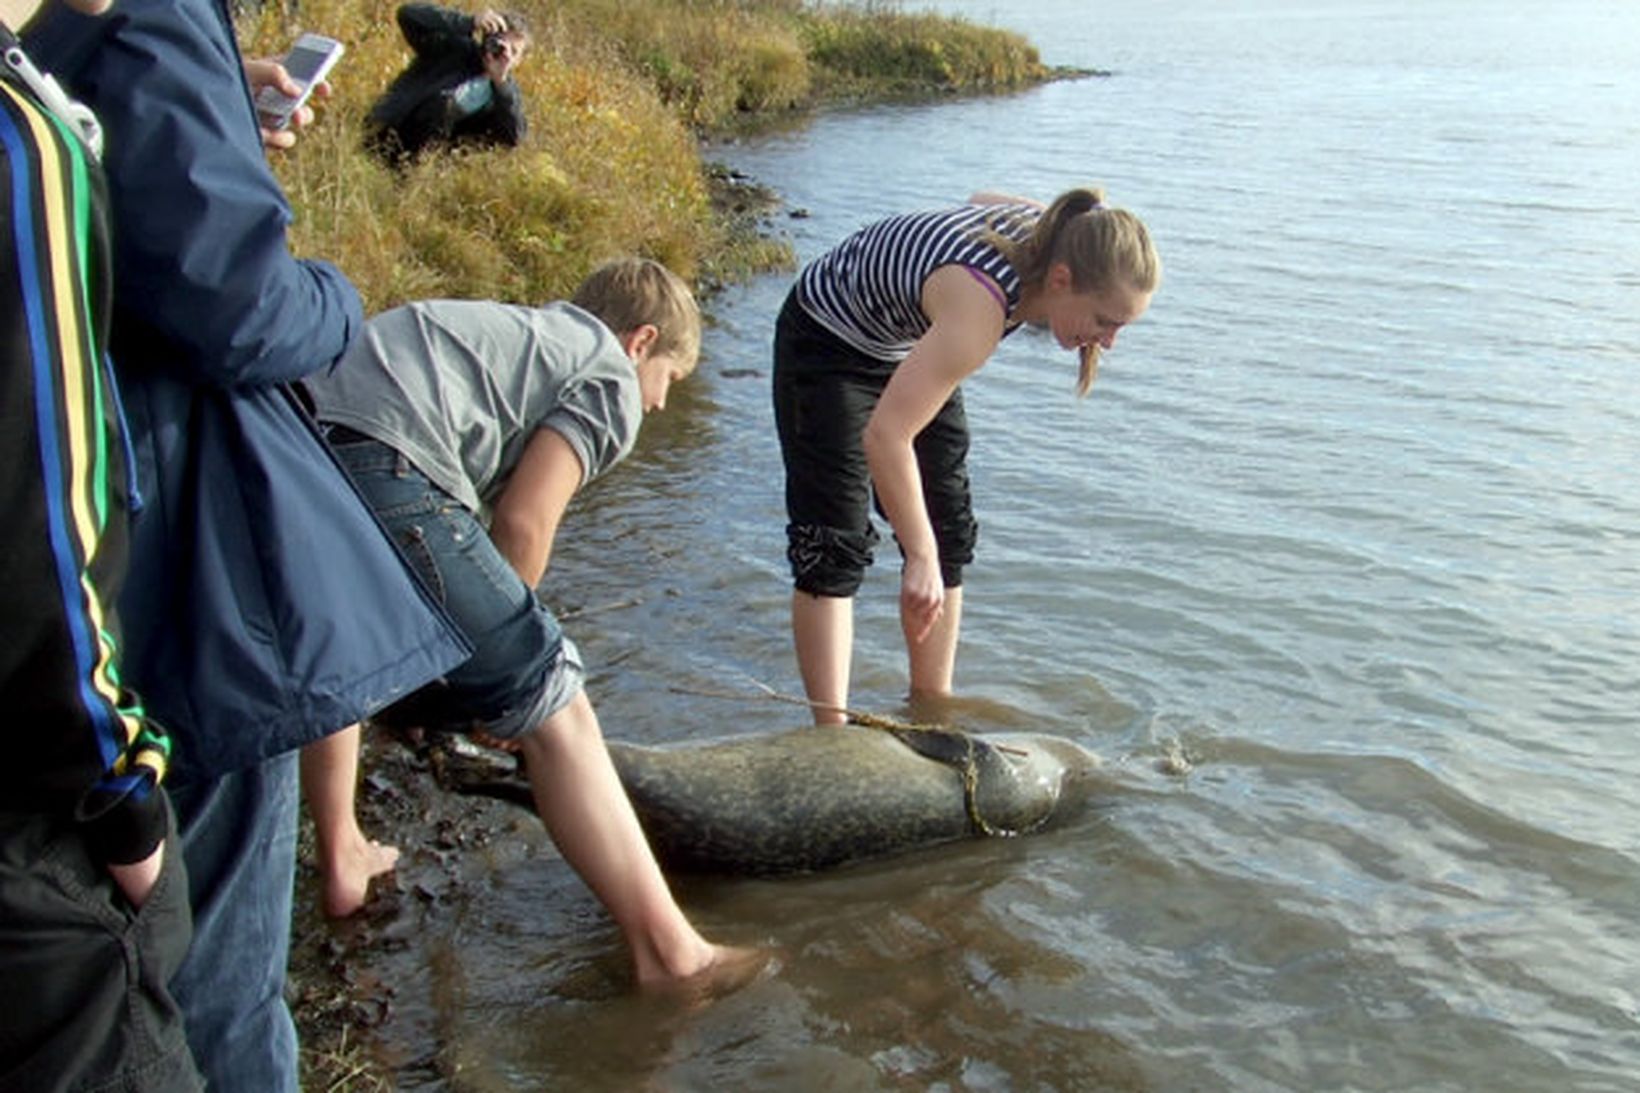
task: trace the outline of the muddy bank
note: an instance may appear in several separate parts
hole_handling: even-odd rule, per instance
[[[373,882],[370,900],[360,915],[334,922],[321,915],[311,825],[303,814],[287,994],[298,1028],[303,1054],[304,1088],[337,1092],[396,1089],[393,1072],[407,1063],[431,1078],[444,1070],[435,1048],[422,1060],[386,1059],[375,1033],[395,1012],[395,989],[379,963],[417,943],[425,925],[453,903],[470,879],[512,861],[555,853],[538,819],[518,807],[489,799],[448,793],[438,786],[426,752],[386,731],[365,728],[357,813],[365,833],[403,851],[396,871]]]

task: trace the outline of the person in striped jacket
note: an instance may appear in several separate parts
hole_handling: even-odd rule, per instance
[[[174,822],[162,787],[171,742],[121,682],[119,632],[113,607],[125,569],[132,480],[117,393],[103,348],[109,316],[108,231],[102,177],[95,160],[95,123],[29,62],[9,28],[27,22],[35,3],[0,2],[0,301],[0,508],[7,520],[0,546],[0,708],[5,710],[6,762],[0,772],[0,994],[11,1001],[0,1037],[0,1089],[94,1088],[201,1089],[167,983],[185,955],[191,930],[181,855],[172,851]],[[74,7],[95,13],[107,3],[77,0]]]

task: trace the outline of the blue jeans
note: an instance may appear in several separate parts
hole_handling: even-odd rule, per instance
[[[177,785],[172,788],[188,875],[194,920],[194,942],[171,985],[184,1017],[189,1044],[212,1093],[297,1093],[298,1085],[296,1030],[283,996],[289,949],[297,833],[298,752],[289,752],[216,780]]]
[[[474,655],[455,670],[374,717],[385,723],[460,731],[478,728],[499,739],[509,739],[533,729],[568,703],[584,684],[584,669],[574,644],[564,636],[555,617],[494,546],[484,526],[467,509],[423,475],[405,456],[386,444],[345,433],[332,446],[360,490],[436,600],[440,602],[474,648]]]

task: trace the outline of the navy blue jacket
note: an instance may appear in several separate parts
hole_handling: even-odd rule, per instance
[[[228,12],[217,0],[123,0],[104,18],[81,17],[62,5],[47,5],[25,36],[31,55],[96,111],[103,125],[114,231],[115,303],[111,347],[126,406],[143,498],[132,528],[130,568],[120,606],[127,633],[127,676],[175,740],[177,780],[218,776],[307,743],[403,696],[465,658],[467,643],[417,581],[302,412],[288,383],[333,363],[362,325],[360,300],[351,284],[329,263],[295,260],[286,247],[290,209],[265,159]]]

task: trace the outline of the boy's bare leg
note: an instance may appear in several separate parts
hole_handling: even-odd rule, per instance
[[[358,825],[355,809],[361,730],[357,724],[305,746],[300,757],[301,787],[314,825],[321,880],[321,907],[327,917],[345,917],[358,911],[365,904],[370,880],[395,868],[400,849],[368,839]]]
[[[611,914],[631,949],[637,980],[641,986],[657,986],[694,979],[731,989],[747,981],[762,962],[761,954],[708,943],[690,924],[669,889],[607,751],[593,706],[582,691],[570,703],[520,739],[538,811],[560,852]]]
[[[817,595],[793,589],[791,605],[792,628],[799,669],[816,724],[845,724],[850,680],[853,631],[853,598]]]

